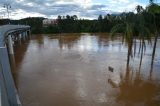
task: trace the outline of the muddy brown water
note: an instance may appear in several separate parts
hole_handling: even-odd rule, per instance
[[[155,60],[153,70],[150,69],[152,49],[152,45],[147,45],[147,48],[143,58],[142,68],[139,71],[139,64],[140,60],[138,55],[130,61],[130,70],[126,72],[127,48],[126,43],[122,44],[121,37],[117,37],[112,41],[107,33],[102,34],[98,34],[80,33],[82,34],[37,35],[32,35],[31,39],[21,43],[23,44],[17,43],[15,47],[15,55],[12,62],[13,75],[18,92],[23,106],[159,106],[160,104],[160,39],[158,42]],[[108,71],[113,69],[113,71]]]

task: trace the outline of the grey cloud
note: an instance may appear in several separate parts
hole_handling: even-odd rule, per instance
[[[80,16],[84,17],[88,17],[92,18],[92,17],[96,18],[100,15],[106,15],[108,12],[105,10],[98,10],[100,11],[96,10],[91,10],[93,11],[86,11],[85,13],[79,12],[81,13]]]
[[[106,5],[93,5],[88,9],[93,10],[95,10],[102,9],[106,7]]]
[[[45,3],[47,3],[51,4],[57,1],[55,0],[24,0],[23,3],[31,3],[35,5],[45,5]]]
[[[89,7],[88,8],[84,8],[80,5],[79,4],[67,3],[68,2],[74,1],[72,0],[61,0],[62,1],[67,1],[65,4],[57,4],[56,2],[60,0],[57,0],[24,0],[20,2],[17,1],[19,0],[12,0],[12,4],[11,2],[12,8],[12,12],[16,15],[17,8],[18,9],[20,9],[29,13],[38,13],[46,16],[47,17],[53,16],[57,17],[59,15],[65,15],[69,14],[69,15],[71,14],[80,15],[80,17],[96,18],[99,17],[97,16],[101,14],[103,15],[107,14],[106,5],[102,5],[98,4],[92,5]],[[50,4],[51,5],[46,5],[46,3]],[[29,3],[33,5],[31,5],[27,4]],[[1,1],[3,0],[0,0]]]

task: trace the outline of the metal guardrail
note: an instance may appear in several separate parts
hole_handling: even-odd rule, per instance
[[[30,26],[20,25],[2,25],[4,26],[0,26],[0,106],[21,106],[21,101],[20,103],[19,97],[17,93],[17,91],[14,84],[13,78],[11,72],[10,64],[8,54],[7,47],[5,45],[5,41],[4,43],[5,38],[9,35],[8,34],[15,32],[13,31],[19,31],[23,30],[24,31],[30,29]]]
[[[2,93],[1,88],[1,84],[0,86],[0,106],[2,106],[2,98],[1,91]]]
[[[4,41],[5,37],[9,34],[7,33],[12,33],[13,31],[20,30],[30,29],[30,26],[26,25],[2,25],[4,26],[0,26],[0,46],[3,45],[4,45]]]
[[[1,100],[2,106],[18,106],[17,103],[16,92],[14,91],[16,91],[12,76],[11,71],[9,60],[7,49],[5,46],[4,48],[0,48],[0,77],[1,93],[2,96]]]
[[[2,70],[2,65],[0,61],[0,106],[9,106],[9,103],[7,97],[7,92],[6,91],[4,81],[5,83]]]

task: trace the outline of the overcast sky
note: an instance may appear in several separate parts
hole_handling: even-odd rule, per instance
[[[133,11],[135,10],[135,6],[140,5],[144,7],[147,5],[149,0],[0,0],[0,18],[5,17],[7,17],[6,10],[3,6],[4,4],[8,3],[11,5],[10,14],[10,18],[14,19],[18,19],[28,17],[38,17],[55,18],[59,15],[76,15],[81,18],[86,18],[90,19],[97,18],[99,14],[104,15],[105,15],[109,13],[114,13],[126,11]]]

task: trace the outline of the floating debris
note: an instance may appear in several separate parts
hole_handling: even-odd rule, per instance
[[[114,88],[118,88],[118,84],[113,81],[110,79],[108,79],[108,83]]]
[[[110,66],[108,68],[108,70],[111,72],[115,71],[113,70],[115,69]]]

